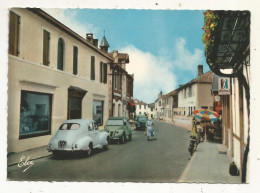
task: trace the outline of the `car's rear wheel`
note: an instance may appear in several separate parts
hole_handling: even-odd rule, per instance
[[[126,140],[126,137],[124,133],[121,137],[120,142],[122,144],[124,144]]]
[[[87,153],[87,156],[90,156],[92,154],[93,148],[93,144],[91,143],[90,142],[89,147],[86,153]]]
[[[108,150],[109,144],[109,137],[107,137],[106,143],[107,144],[103,145],[103,150]]]

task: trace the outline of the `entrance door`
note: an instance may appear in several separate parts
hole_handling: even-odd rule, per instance
[[[69,115],[68,119],[81,119],[82,115],[81,117],[82,108],[81,110],[82,104],[82,98],[76,97],[74,97],[70,96],[69,99],[69,108],[68,106]]]
[[[68,90],[68,114],[67,119],[81,119],[82,117],[82,102],[83,98],[87,92],[87,91],[84,90],[76,87],[70,86]]]

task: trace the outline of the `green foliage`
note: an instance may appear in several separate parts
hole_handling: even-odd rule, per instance
[[[214,36],[214,32],[216,31],[219,21],[219,17],[217,13],[213,11],[209,10],[208,10],[204,12],[203,11],[204,17],[204,26],[202,28],[204,31],[203,38],[202,36],[202,41],[204,45],[205,52],[208,54],[211,53],[214,42],[215,41]]]

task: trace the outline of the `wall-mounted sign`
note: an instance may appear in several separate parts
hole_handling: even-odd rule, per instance
[[[230,95],[230,78],[222,78],[224,77],[218,79],[218,94],[221,95]]]

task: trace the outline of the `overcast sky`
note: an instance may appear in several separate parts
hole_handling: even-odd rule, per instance
[[[203,45],[201,40],[203,32],[202,28],[204,16],[202,10],[144,10],[92,9],[44,9],[44,10],[79,34],[85,38],[86,33],[93,33],[95,38],[98,38],[100,43],[104,33],[110,45],[109,51],[118,50],[119,52],[128,53],[130,58],[130,62],[127,66],[127,71],[134,74],[134,98],[150,103],[155,101],[159,92],[161,91],[166,94],[175,89],[181,84],[185,84],[197,76],[197,64],[204,64],[204,72],[210,71],[205,61]]]

